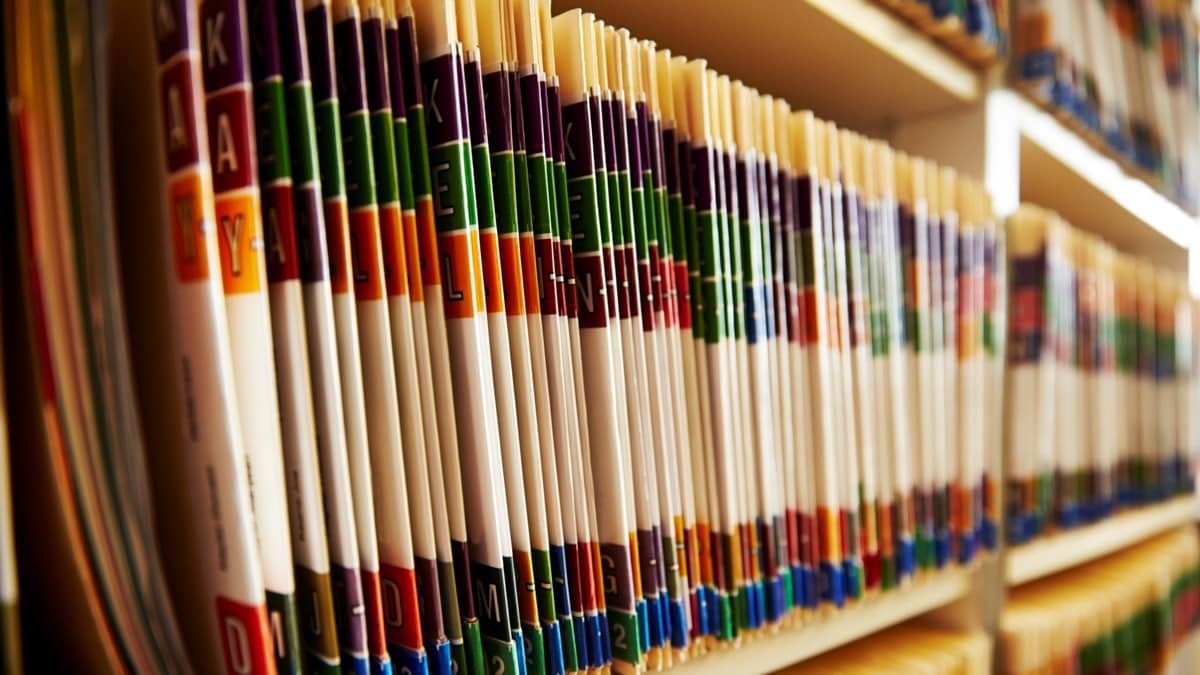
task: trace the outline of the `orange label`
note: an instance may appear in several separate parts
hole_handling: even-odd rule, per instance
[[[521,260],[521,241],[515,236],[500,237],[499,248],[503,281],[505,307],[509,316],[521,316],[525,314],[525,306]]]
[[[840,530],[837,511],[820,505],[817,509],[818,534],[820,545],[820,560],[825,562],[839,560],[842,555],[840,539]]]
[[[354,211],[350,216],[350,242],[351,266],[356,297],[361,300],[378,300],[383,298],[382,266],[380,232],[378,211],[373,208],[365,208]]]
[[[324,204],[324,211],[326,222],[326,229],[329,258],[329,269],[332,294],[345,294],[349,292],[349,271],[351,262],[348,242],[349,234],[345,201],[331,201]]]
[[[1018,28],[1022,49],[1026,52],[1040,51],[1052,47],[1051,19],[1048,12],[1034,12],[1021,17],[1019,21]]]
[[[200,176],[195,173],[188,173],[171,181],[168,188],[170,199],[169,214],[178,279],[183,282],[208,279],[207,254],[207,244],[203,227],[205,212],[204,205],[200,197],[202,186]]]
[[[452,231],[443,235],[438,240],[445,312],[447,318],[455,319],[470,318],[485,310],[482,289],[482,272],[479,255],[478,231]]]
[[[405,267],[407,276],[410,296],[412,302],[424,302],[423,282],[421,276],[421,266],[422,262],[417,231],[417,219],[414,211],[403,211],[402,222],[406,263]]]
[[[481,276],[483,283],[483,290],[488,313],[504,313],[504,290],[501,280],[500,258],[498,237],[494,230],[487,230],[479,233],[480,246]]]
[[[264,243],[258,221],[258,201],[252,194],[223,195],[216,199],[216,225],[225,295],[231,295],[258,292],[264,287],[265,273],[263,255]]]
[[[440,285],[442,282],[438,251],[438,240],[435,226],[432,203],[431,199],[421,199],[416,204],[416,226],[419,243],[419,266],[424,286]]]
[[[393,206],[380,208],[379,214],[383,269],[388,296],[403,296],[407,294],[408,280],[407,263],[402,228],[402,218],[400,210]]]

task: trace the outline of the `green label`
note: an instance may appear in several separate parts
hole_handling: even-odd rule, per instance
[[[518,233],[519,209],[516,185],[517,185],[516,168],[513,152],[505,151],[492,153],[490,160],[494,200],[495,227],[501,235]]]
[[[434,215],[437,231],[441,233],[459,232],[471,229],[476,223],[474,187],[469,175],[471,164],[466,142],[453,142],[430,150],[431,179]]]
[[[378,204],[391,204],[400,202],[397,172],[397,163],[393,136],[394,132],[390,111],[386,110],[370,114],[376,193]]]
[[[291,86],[287,92],[287,122],[289,134],[295,147],[299,147],[298,143],[303,145],[303,149],[290,158],[290,167],[293,178],[297,184],[309,183],[317,177],[317,149],[313,143],[315,136],[312,95],[311,87],[308,82],[301,82]]]
[[[320,175],[324,198],[328,199],[343,195],[345,189],[341,146],[341,134],[338,103],[335,98],[319,103],[315,108],[315,128],[318,145]]]
[[[368,117],[365,112],[357,112],[343,117],[343,159],[345,170],[345,184],[347,199],[351,208],[355,208],[373,205],[376,201],[373,159]]]
[[[257,84],[254,89],[254,120],[259,162],[258,167],[260,184],[268,184],[277,180],[290,177],[290,165],[288,143],[288,128],[285,114],[284,87],[281,79],[275,78]]]
[[[574,251],[577,254],[600,252],[601,247],[598,198],[596,187],[597,181],[594,175],[577,178],[570,181],[566,184],[568,207],[568,224],[566,228],[573,235]],[[564,232],[562,236],[566,238],[569,232]]]

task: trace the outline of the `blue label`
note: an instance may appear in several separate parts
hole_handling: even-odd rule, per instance
[[[389,650],[402,675],[428,675],[428,663],[424,651],[416,651],[394,644],[389,644]]]
[[[822,601],[831,603],[838,607],[843,606],[845,600],[843,574],[841,566],[823,561],[820,565],[820,595]]]
[[[547,675],[563,675],[565,671],[565,664],[562,649],[561,635],[557,621],[542,621],[543,642]]]

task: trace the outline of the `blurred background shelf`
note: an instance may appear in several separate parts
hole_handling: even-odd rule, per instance
[[[1114,160],[1094,147],[1058,119],[1018,94],[1008,93],[1020,134],[1020,200],[1039,204],[1057,211],[1071,223],[1100,236],[1118,248],[1146,258],[1162,266],[1181,272],[1188,270],[1188,252],[1197,239],[1197,220],[1142,180],[1130,175]]]
[[[1104,556],[1177,526],[1195,522],[1200,503],[1193,495],[1119,514],[1092,525],[1054,534],[1008,550],[1005,568],[1005,580],[1009,586],[1020,585],[1073,567]]]
[[[954,568],[944,571],[913,583],[910,587],[867,599],[856,605],[799,627],[755,639],[743,645],[743,649],[723,649],[701,656],[671,670],[682,675],[716,675],[766,673],[780,669],[849,643],[891,626],[947,605],[965,596],[970,590],[971,574],[970,570]]]
[[[648,38],[680,55],[707,58],[710,66],[766,93],[785,98],[796,108],[809,108],[822,117],[865,133],[879,134],[894,120],[909,118],[974,102],[983,90],[979,73],[970,65],[891,12],[868,0],[745,0],[736,3],[700,0],[568,0],[555,4],[556,10],[578,6],[611,24],[629,29],[636,36]]]

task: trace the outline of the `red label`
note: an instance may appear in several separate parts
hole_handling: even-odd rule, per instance
[[[415,571],[381,563],[380,582],[383,621],[388,642],[401,645],[410,649],[417,650],[422,649],[422,641]]]
[[[367,629],[367,646],[369,653],[377,659],[388,660],[382,606],[380,576],[378,572],[363,570],[361,579],[363,592],[363,606],[365,610],[365,621]]]
[[[250,103],[248,90],[236,88],[211,96],[206,107],[209,130],[209,158],[211,163],[215,192],[219,195],[227,191],[254,186],[253,173],[252,130],[247,118]]]
[[[185,58],[179,60],[162,72],[160,92],[162,98],[160,102],[168,171],[173,172],[198,162],[196,106],[193,97],[199,86],[195,79],[194,60]]]
[[[265,254],[269,281],[278,282],[299,279],[299,266],[293,206],[292,189],[290,185],[276,185],[264,188],[262,195],[264,224],[267,245]]]
[[[343,201],[329,201],[324,203],[324,209],[329,259],[329,269],[332,294],[344,294],[350,291],[349,284],[350,254],[348,244],[349,233],[346,206]]]
[[[226,672],[231,675],[247,675],[253,673],[276,673],[275,662],[271,653],[271,643],[268,632],[266,611],[264,605],[248,605],[219,596],[216,604]]]
[[[677,292],[676,296],[679,314],[678,318],[680,328],[684,330],[692,330],[690,282],[686,263],[675,262],[674,267],[674,280]]]

